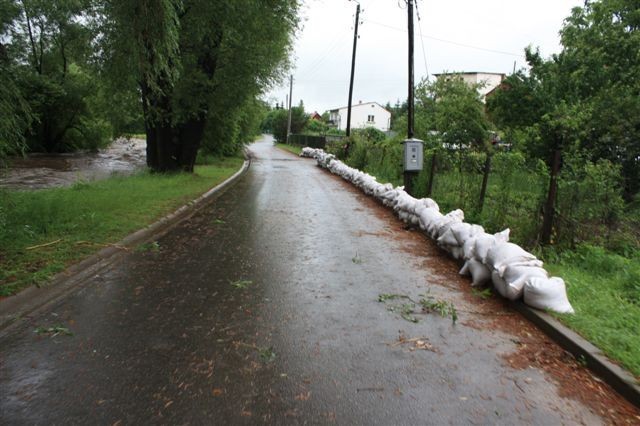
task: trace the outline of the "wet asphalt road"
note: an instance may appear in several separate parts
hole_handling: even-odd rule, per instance
[[[136,251],[96,275],[68,297],[0,335],[0,424],[363,424],[599,424],[601,420],[579,402],[559,396],[557,386],[539,368],[511,369],[504,357],[519,350],[516,337],[492,323],[514,319],[485,308],[480,298],[471,298],[455,286],[468,285],[455,274],[456,265],[444,257],[418,233],[404,230],[388,211],[337,178],[316,167],[314,161],[300,159],[274,148],[268,138],[250,147],[256,156],[247,174],[210,205],[160,239],[157,247]],[[417,299],[421,293],[454,303],[458,311],[458,322],[434,314],[418,315],[419,323],[410,323],[378,301],[379,294],[405,294]],[[74,334],[53,336],[34,332],[36,328],[60,325]]]

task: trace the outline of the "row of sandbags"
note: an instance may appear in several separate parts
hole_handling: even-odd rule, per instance
[[[300,156],[316,158],[318,165],[351,182],[366,193],[375,197],[385,205],[392,208],[403,222],[419,227],[455,258],[465,262],[459,274],[471,276],[472,286],[483,286],[492,283],[498,293],[511,300],[523,299],[527,305],[544,310],[548,309],[561,313],[573,313],[573,309],[567,298],[565,284],[561,278],[550,277],[539,259],[519,246],[509,242],[509,229],[495,234],[487,234],[481,226],[464,222],[464,214],[462,210],[455,210],[443,215],[439,210],[438,204],[430,198],[416,199],[405,192],[403,187],[394,187],[390,183],[382,184],[377,182],[375,177],[348,166],[322,150],[307,147],[303,149]]]

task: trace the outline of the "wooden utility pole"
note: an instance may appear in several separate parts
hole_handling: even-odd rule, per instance
[[[413,195],[413,179],[422,167],[423,146],[421,141],[414,139],[414,40],[413,9],[413,0],[407,0],[408,26],[408,95],[407,138],[404,142],[403,153],[404,160],[403,181],[405,190],[408,194]]]
[[[408,108],[407,131],[407,138],[412,139],[414,135],[414,36],[413,13],[413,0],[407,0],[408,22]]]
[[[350,78],[350,82],[348,100],[348,107],[346,129],[346,136],[349,137],[351,128],[351,119],[352,97],[354,80],[354,76],[356,53],[357,42],[358,36],[358,31],[360,8],[360,4],[357,4],[356,14],[355,17],[354,36],[352,54],[352,60]]]
[[[290,78],[290,89],[288,101],[289,106],[288,115],[287,129],[286,142],[288,145],[291,131],[292,111],[292,93],[293,79],[293,75],[291,75]]]

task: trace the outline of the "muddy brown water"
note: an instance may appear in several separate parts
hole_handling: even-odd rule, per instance
[[[121,138],[115,140],[110,146],[95,153],[49,154],[31,154],[24,158],[18,157],[10,160],[10,166],[8,170],[0,171],[0,188],[23,190],[33,190],[69,186],[77,182],[104,179],[117,174],[126,175],[144,169],[146,162],[146,141],[139,139],[127,139]]]

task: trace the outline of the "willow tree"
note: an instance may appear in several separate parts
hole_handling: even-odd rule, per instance
[[[157,171],[192,171],[198,150],[203,147],[209,151],[227,153],[238,148],[241,135],[244,108],[251,107],[257,95],[280,77],[287,64],[287,58],[297,23],[298,0],[244,0],[240,1],[154,0],[131,2],[124,0],[112,0],[105,15],[112,19],[110,28],[111,52],[120,58],[121,63],[133,69],[139,84],[144,110],[147,138],[147,160],[149,167]]]

